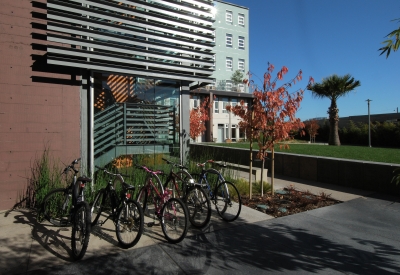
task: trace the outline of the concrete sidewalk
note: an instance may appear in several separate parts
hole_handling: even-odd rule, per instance
[[[201,230],[190,228],[187,238],[179,244],[172,245],[166,242],[162,233],[160,227],[145,228],[145,233],[135,247],[127,250],[119,248],[112,222],[108,222],[102,227],[94,228],[90,238],[88,250],[82,261],[72,262],[70,256],[70,228],[58,228],[45,223],[37,224],[34,215],[27,210],[0,211],[0,274],[168,274],[266,274],[307,274],[311,273],[326,274],[395,274],[400,272],[400,231],[397,226],[400,222],[400,206],[397,198],[389,198],[358,190],[346,189],[313,182],[296,182],[288,178],[276,178],[275,189],[292,185],[301,190],[308,190],[314,193],[324,192],[345,203],[335,205],[280,218],[275,218],[244,206],[239,218],[235,222],[227,223],[220,220],[215,211],[208,227]]]

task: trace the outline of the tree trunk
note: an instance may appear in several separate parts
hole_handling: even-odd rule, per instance
[[[271,193],[273,197],[274,194],[274,147],[272,147],[271,152]]]
[[[263,193],[263,176],[264,172],[265,158],[263,153],[262,165],[261,170],[261,196],[262,198],[264,194]]]
[[[252,199],[252,172],[253,154],[252,150],[253,144],[253,131],[252,124],[254,117],[254,111],[253,109],[251,115],[251,119],[250,126],[251,124],[250,139],[250,161],[249,168],[250,166],[249,173],[249,198]]]
[[[340,141],[338,131],[339,114],[338,116],[339,110],[336,104],[336,100],[332,100],[331,105],[328,110],[330,126],[329,139],[329,140],[328,144],[331,145],[340,146]]]

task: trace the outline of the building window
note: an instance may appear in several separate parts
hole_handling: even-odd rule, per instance
[[[232,57],[226,57],[226,67],[227,71],[232,71],[233,69],[233,62]]]
[[[245,38],[243,36],[239,36],[238,39],[238,47],[239,49],[243,49],[244,51],[245,47]]]
[[[227,109],[226,111],[226,106],[230,105],[229,104],[229,102],[228,98],[222,98],[223,104],[222,113],[228,113]]]
[[[226,10],[226,23],[232,24],[233,15],[232,11]]]
[[[237,101],[239,101],[235,98],[232,98],[231,100],[231,104],[229,104],[233,107],[235,107],[237,105]]]
[[[215,98],[214,101],[214,113],[219,113],[219,102],[218,98]]]
[[[245,71],[245,60],[243,59],[239,59],[238,62],[238,69],[243,72]]]
[[[226,80],[226,84],[225,87],[226,91],[232,91],[232,81],[230,80]]]
[[[193,104],[193,108],[196,109],[199,107],[199,97],[197,96],[192,96]]]
[[[226,46],[228,47],[232,47],[233,44],[232,39],[232,34],[226,34]]]
[[[238,25],[243,26],[245,25],[245,19],[244,14],[239,13],[238,16]]]

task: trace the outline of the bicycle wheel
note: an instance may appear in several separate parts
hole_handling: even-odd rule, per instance
[[[214,195],[214,202],[218,213],[223,220],[230,222],[236,220],[240,213],[241,209],[241,199],[238,191],[234,184],[230,182],[226,181],[219,184],[215,190]]]
[[[195,187],[190,187],[185,198],[185,202],[188,209],[189,215],[189,220],[191,224],[195,227],[200,228],[206,226],[210,220],[211,216],[211,203],[209,198],[206,193],[202,188],[198,186],[193,186]]]
[[[142,187],[139,192],[137,196],[136,200],[142,208],[142,210],[144,215],[149,216],[148,198],[148,194],[147,189],[146,187]]]
[[[176,198],[170,198],[163,206],[161,213],[161,224],[162,230],[166,239],[171,243],[177,243],[183,240],[187,234],[189,221],[188,216],[188,211],[184,203],[180,199]]]
[[[71,194],[68,188],[59,188],[51,191],[46,195],[44,199],[42,204],[42,208],[43,218],[47,220],[52,224],[56,226],[71,226],[71,213],[72,203]]]
[[[138,202],[132,200],[128,200],[121,209],[118,214],[118,219],[116,225],[116,232],[117,238],[120,244],[124,248],[129,248],[135,245],[139,240],[143,232],[144,225],[144,221],[143,212],[141,207]]]
[[[74,212],[73,219],[71,241],[72,253],[72,257],[76,260],[80,260],[84,255],[87,249],[89,241],[91,228],[90,208],[87,202],[83,201],[78,204]]]
[[[186,171],[185,170],[181,170],[176,173],[178,177],[176,179],[178,183],[179,188],[182,190],[184,190],[185,189],[187,184],[188,184],[190,179],[193,179],[191,175]]]
[[[96,195],[94,200],[91,206],[91,226],[93,227],[96,225],[101,214],[103,209],[103,205],[105,201],[105,196],[106,194],[105,189],[100,189]]]

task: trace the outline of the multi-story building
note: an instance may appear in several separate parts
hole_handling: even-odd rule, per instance
[[[2,60],[0,73],[0,209],[8,208],[15,204],[29,184],[33,162],[48,148],[51,157],[67,163],[78,157],[82,157],[84,167],[91,172],[95,165],[104,165],[125,156],[140,155],[172,155],[183,158],[187,149],[189,126],[189,99],[191,89],[213,83],[214,58],[213,0],[45,0],[23,1],[3,0],[0,19],[0,52]]]
[[[215,21],[213,25],[215,29],[215,70],[212,76],[215,80],[214,86],[215,90],[241,92],[247,92],[247,88],[243,83],[236,85],[231,81],[231,76],[236,70],[240,70],[245,76],[249,69],[249,8],[240,6],[219,0],[214,0],[215,16]]]
[[[250,103],[252,96],[249,92],[247,86],[242,83],[234,83],[231,79],[234,72],[238,70],[245,76],[249,70],[249,8],[222,1],[216,0],[214,2],[215,21],[213,25],[215,29],[215,70],[212,76],[214,79],[214,84],[206,86],[206,90],[192,90],[192,95],[191,108],[196,107],[201,97],[209,96],[211,100],[210,121],[206,123],[207,127],[207,131],[202,137],[198,137],[195,141],[209,141],[222,142],[229,140],[234,142],[244,138],[244,132],[240,131],[238,126],[239,118],[226,111],[226,105],[235,105],[242,100]]]

